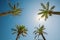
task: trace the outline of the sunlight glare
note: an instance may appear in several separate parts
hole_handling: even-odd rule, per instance
[[[37,22],[39,22],[40,24],[44,24],[45,22],[45,17],[41,18],[41,15],[37,15],[37,20],[36,18]]]

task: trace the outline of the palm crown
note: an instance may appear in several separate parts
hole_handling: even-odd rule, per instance
[[[14,15],[15,16],[20,14],[22,10],[20,9],[22,8],[18,8],[19,4],[17,1],[17,4],[12,5],[8,0],[8,4],[11,9],[10,11],[0,13],[0,16],[4,16],[10,14]]]
[[[12,35],[13,34],[17,33],[17,35],[16,40],[18,40],[19,36],[22,36],[20,35],[25,36],[26,36],[27,32],[27,30],[24,25],[20,25],[18,26],[17,24],[16,29],[12,29],[13,31]]]
[[[47,34],[48,33],[44,32],[45,28],[44,29],[44,25],[40,26],[42,27],[38,26],[40,27],[36,29],[33,33],[35,33],[35,40],[37,36],[39,39],[40,34],[42,36],[44,40],[46,40],[43,34]]]
[[[20,14],[22,10],[20,9],[22,8],[18,8],[19,4],[17,1],[17,4],[12,5],[10,2],[8,3],[10,7],[12,10],[11,9],[11,14],[15,15],[19,15],[19,12]]]
[[[49,4],[49,3],[48,1],[46,5],[45,6],[42,2],[41,5],[43,9],[39,9],[41,12],[38,13],[38,15],[42,14],[41,18],[42,17],[45,17],[45,21],[48,17],[49,16],[51,16],[53,14],[60,15],[60,12],[56,12],[56,10],[54,13],[53,8],[54,10],[55,6],[52,6],[50,9]]]

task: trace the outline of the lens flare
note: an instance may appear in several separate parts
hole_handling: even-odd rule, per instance
[[[39,22],[40,24],[44,24],[45,22],[45,17],[41,18],[41,15],[37,15],[37,20],[36,18],[37,22]]]

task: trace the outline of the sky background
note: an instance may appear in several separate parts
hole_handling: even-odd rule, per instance
[[[22,36],[18,39],[21,40],[33,40],[34,36],[33,32],[35,27],[38,27],[40,23],[41,26],[43,24],[44,25],[46,29],[45,32],[49,33],[47,34],[49,35],[44,35],[46,38],[46,40],[60,40],[60,16],[58,15],[53,15],[48,18],[47,21],[43,21],[37,20],[38,15],[37,14],[40,8],[41,9],[42,8],[40,4],[40,3],[44,3],[45,4],[49,1],[50,2],[50,6],[56,5],[55,6],[54,12],[55,11],[60,11],[60,0],[11,0],[9,1],[13,4],[17,2],[18,2],[21,4],[18,6],[22,8],[22,12],[20,16],[11,16],[13,15],[0,16],[0,40],[15,40],[16,39],[16,35],[12,35],[12,31],[11,28],[15,28],[17,24],[18,25],[25,25],[28,30],[28,33],[26,37],[22,37]],[[10,10],[11,10],[11,9],[8,4],[8,1],[6,0],[0,0],[0,13],[3,12]],[[41,37],[40,39],[42,39]]]

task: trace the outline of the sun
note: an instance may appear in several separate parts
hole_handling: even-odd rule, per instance
[[[44,24],[45,22],[45,17],[41,18],[41,15],[37,15],[37,19],[36,17],[37,22],[41,23],[39,24]]]

